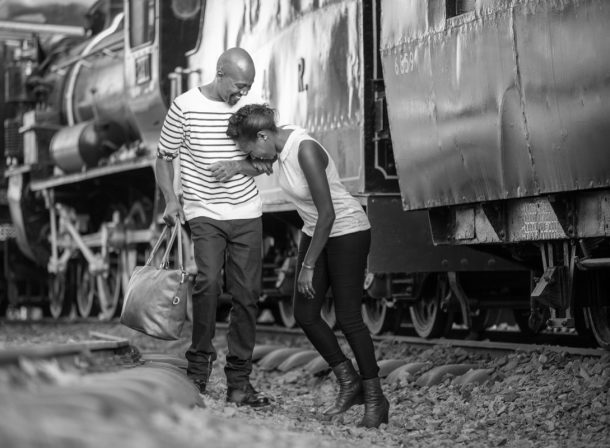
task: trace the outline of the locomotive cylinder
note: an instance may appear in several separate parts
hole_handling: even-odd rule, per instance
[[[86,121],[60,130],[53,136],[50,146],[50,153],[58,167],[67,173],[79,171],[86,167],[96,167],[100,160],[107,157],[119,148],[125,139],[123,130],[121,126],[112,122],[101,124],[91,121]]]

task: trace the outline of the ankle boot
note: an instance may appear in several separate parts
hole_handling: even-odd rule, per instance
[[[354,405],[363,403],[362,386],[361,378],[355,370],[351,361],[347,360],[333,368],[339,387],[339,391],[334,405],[323,411],[324,415],[331,416],[339,414],[345,411]]]
[[[388,423],[389,409],[389,402],[383,394],[379,377],[375,378],[369,379],[362,381],[362,385],[364,396],[365,412],[363,418],[358,427],[377,428],[382,423]]]

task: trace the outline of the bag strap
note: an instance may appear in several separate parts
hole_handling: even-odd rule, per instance
[[[164,240],[169,229],[167,226],[165,226],[160,236],[154,246],[145,264],[146,266],[150,266],[152,262],[153,258],[159,249],[161,245]]]
[[[183,265],[182,242],[182,227],[179,220],[175,220],[177,221],[173,227],[171,236],[162,259],[161,266],[163,269],[168,268],[169,264],[169,257],[175,241],[177,236],[178,254],[178,266],[180,270],[184,270]]]
[[[162,258],[160,266],[161,269],[166,269],[169,265],[169,257],[175,240],[178,239],[178,264],[180,269],[184,271],[183,262],[182,233],[182,227],[177,218],[176,223],[172,228],[170,238]],[[147,260],[145,264],[146,266],[150,266],[156,253],[157,253],[161,245],[166,238],[170,228],[169,226],[165,225]]]

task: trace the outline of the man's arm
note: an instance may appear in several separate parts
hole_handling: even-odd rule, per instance
[[[264,173],[268,175],[273,172],[272,165],[275,160],[254,160],[249,158],[244,160],[238,160],[217,162],[210,165],[210,170],[216,179],[221,182],[225,182],[237,174],[242,174],[254,177]]]
[[[179,216],[181,223],[185,222],[184,212],[177,196],[174,190],[173,185],[174,175],[173,164],[171,160],[167,160],[157,157],[155,173],[157,183],[165,199],[166,205],[163,217],[164,221],[169,225],[174,225],[174,219],[177,214]]]
[[[157,150],[157,158],[155,168],[155,176],[166,203],[163,219],[169,226],[174,225],[175,217],[177,214],[181,222],[185,223],[185,218],[183,210],[174,190],[174,169],[173,162],[179,154],[179,150],[184,138],[184,115],[179,105],[174,101],[171,105],[167,113],[162,127]]]

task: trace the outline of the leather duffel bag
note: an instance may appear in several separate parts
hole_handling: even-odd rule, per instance
[[[165,226],[145,265],[136,267],[131,276],[124,299],[120,322],[128,327],[159,339],[170,340],[180,339],[180,334],[186,318],[186,311],[188,295],[190,290],[188,273],[184,269],[182,249],[182,228],[179,220],[176,220],[160,264],[156,266],[152,265],[154,257],[169,232],[169,227]],[[171,270],[169,259],[174,242],[176,241],[178,254],[176,266]]]

